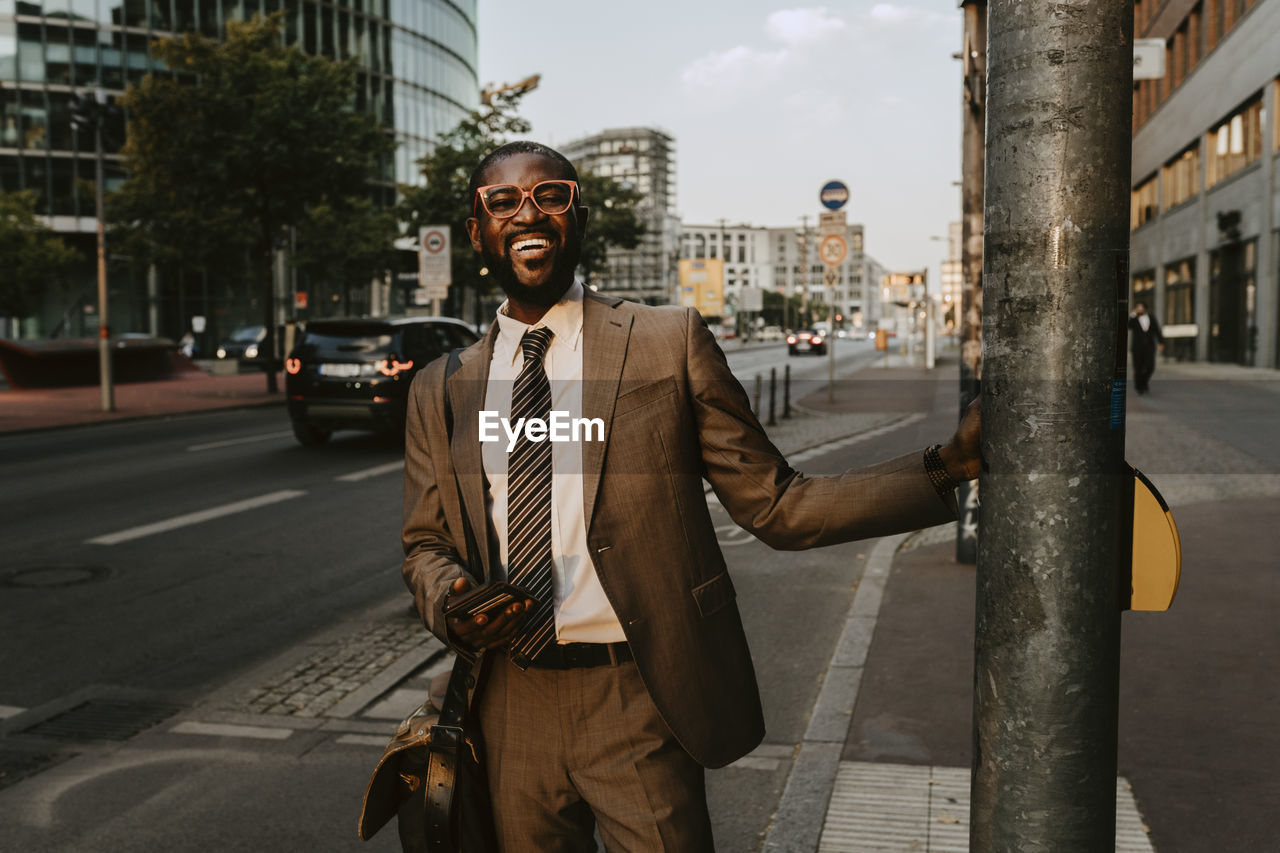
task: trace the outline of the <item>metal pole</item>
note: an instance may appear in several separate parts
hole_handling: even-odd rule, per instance
[[[965,34],[962,58],[964,73],[963,88],[965,105],[962,115],[962,287],[958,321],[961,347],[959,389],[959,411],[961,415],[979,393],[982,367],[982,297],[984,140],[986,109],[987,0],[972,0],[963,4]],[[957,563],[971,565],[976,564],[978,545],[978,482],[961,483],[957,492],[959,515],[955,553]]]
[[[790,364],[786,364],[784,371],[784,399],[783,418],[787,419],[791,417],[790,395],[791,373]]]
[[[95,190],[97,250],[97,280],[99,327],[100,403],[102,412],[114,411],[114,395],[109,320],[104,218],[104,176],[102,136],[102,123],[104,115],[105,93],[100,89],[94,94],[99,105],[93,122],[95,142]]]
[[[776,417],[776,396],[777,374],[776,367],[771,367],[769,390],[769,414],[767,424],[769,426],[775,426],[777,422]]]
[[[1117,564],[1126,559],[1123,516],[1124,386],[1133,4],[1115,0],[1065,7],[1048,0],[991,0],[990,11],[985,207],[994,213],[987,219],[984,282],[994,308],[984,316],[983,446],[987,469],[983,476],[975,638],[974,757],[970,849],[977,851],[1111,853],[1114,849],[1120,622]]]
[[[754,392],[753,397],[754,403],[753,407],[755,415],[759,417],[761,410],[762,380],[762,374],[756,373],[754,379]]]

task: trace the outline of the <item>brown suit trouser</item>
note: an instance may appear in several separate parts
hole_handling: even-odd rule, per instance
[[[522,673],[504,658],[495,660],[479,693],[478,712],[486,747],[486,762],[493,798],[497,833],[503,853],[575,853],[596,850],[592,832],[596,823],[608,853],[663,851],[694,853],[713,850],[702,768],[679,745],[659,715],[639,677],[634,663],[562,670],[532,668]]]

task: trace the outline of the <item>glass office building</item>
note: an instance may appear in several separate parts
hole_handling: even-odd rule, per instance
[[[94,162],[92,138],[79,138],[72,131],[68,107],[74,92],[101,87],[114,96],[149,73],[165,71],[148,51],[151,40],[190,30],[217,39],[228,21],[284,10],[286,41],[310,53],[338,59],[353,58],[360,68],[357,106],[372,113],[394,132],[400,146],[382,171],[383,200],[392,201],[395,182],[414,183],[418,179],[414,161],[429,151],[433,140],[474,110],[478,102],[476,0],[92,0],[0,0],[0,190],[31,190],[37,198],[37,211],[91,258],[95,225],[93,192]],[[117,155],[125,132],[123,119],[105,132],[107,186],[118,185],[123,179]]]

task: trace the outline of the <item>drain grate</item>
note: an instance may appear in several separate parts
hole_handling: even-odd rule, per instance
[[[100,740],[123,741],[164,720],[181,710],[181,706],[160,701],[134,700],[93,699],[24,729],[22,733],[63,740]]]

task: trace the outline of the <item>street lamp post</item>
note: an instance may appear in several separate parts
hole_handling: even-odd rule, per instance
[[[92,131],[94,135],[95,155],[95,193],[97,248],[97,285],[99,328],[98,343],[101,411],[114,411],[114,399],[109,321],[104,220],[104,180],[102,130],[103,119],[107,111],[105,90],[95,89],[94,97],[88,97],[78,93],[72,98],[71,111],[71,124],[76,132]]]

